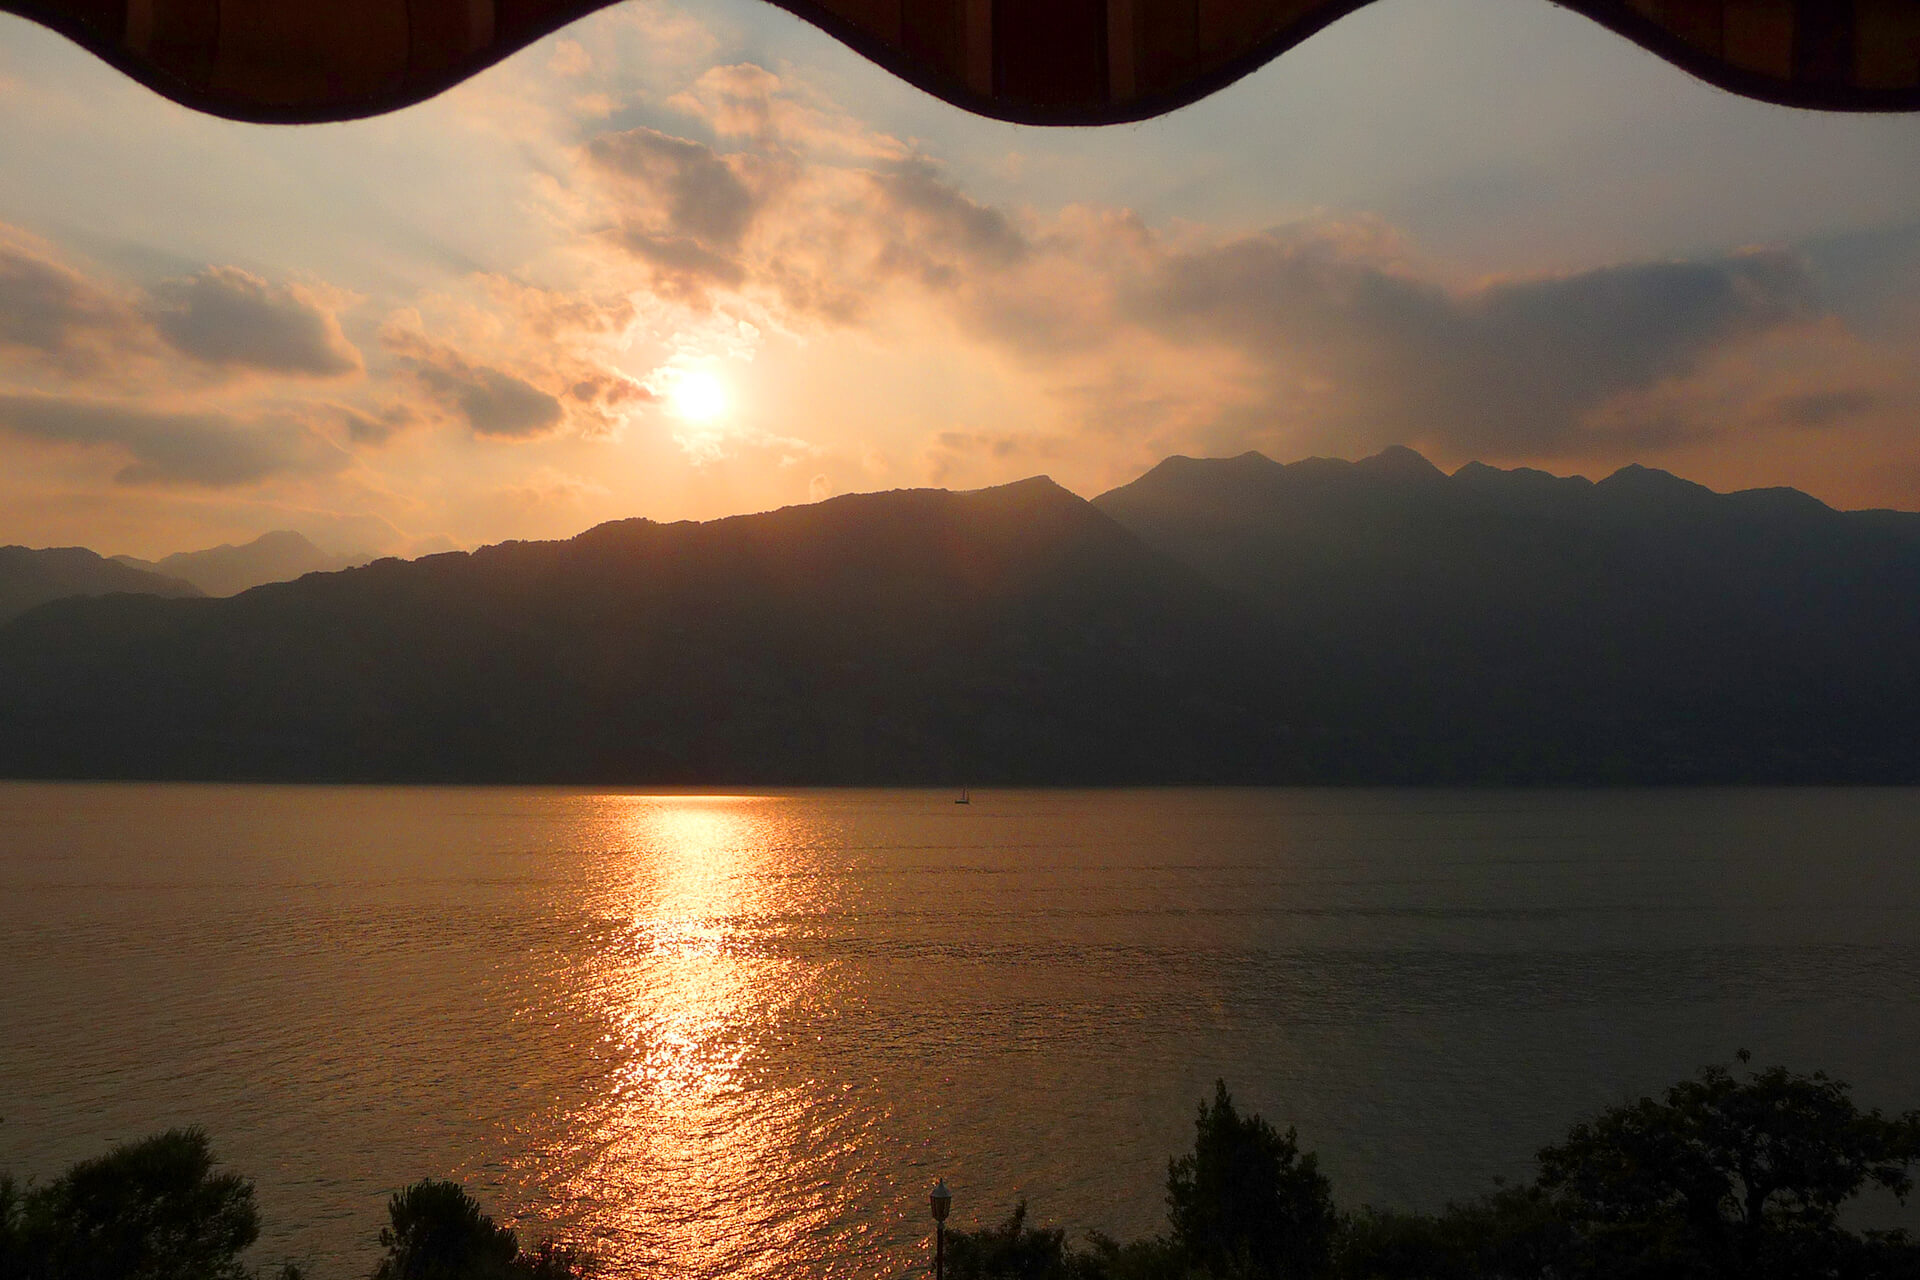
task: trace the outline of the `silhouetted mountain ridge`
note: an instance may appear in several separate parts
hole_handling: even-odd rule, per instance
[[[1233,701],[1256,626],[1229,594],[1146,547],[1084,501],[1043,479],[970,494],[902,490],[699,524],[617,521],[561,543],[510,543],[267,585],[228,600],[59,602],[0,630],[0,764],[9,773],[510,780],[792,781],[1203,780],[1268,753],[1269,726]],[[1196,658],[1216,674],[1195,679]]]
[[[112,559],[128,566],[191,582],[208,596],[228,596],[269,582],[288,581],[310,572],[327,572],[360,565],[372,557],[361,555],[335,555],[322,550],[297,531],[271,531],[241,545],[226,544],[197,551],[173,553],[154,563],[123,555]]]
[[[1042,477],[967,494],[923,489],[863,495],[702,523],[609,522],[567,541],[512,543],[301,578],[218,600],[75,599],[46,604],[0,629],[0,772],[18,775],[708,783],[1091,782],[1773,782],[1920,781],[1920,515],[1837,511],[1790,489],[1720,494],[1649,468],[1626,468],[1599,482],[1471,464],[1448,476],[1409,449],[1357,461],[1175,458],[1089,504]]]
[[[50,600],[74,596],[95,596],[123,591],[167,596],[198,596],[200,590],[188,582],[120,564],[79,547],[32,549],[20,546],[0,547],[0,624]]]
[[[1920,516],[1838,512],[1795,490],[1757,490],[1724,495],[1649,467],[1628,466],[1597,483],[1470,464],[1449,477],[1400,455],[1355,463],[1172,459],[1094,503],[1145,540],[1243,596],[1345,694],[1341,722],[1371,742],[1407,741],[1421,764],[1396,751],[1360,772],[1402,777],[1770,780],[1913,775],[1920,760],[1893,707],[1913,709],[1920,686]]]

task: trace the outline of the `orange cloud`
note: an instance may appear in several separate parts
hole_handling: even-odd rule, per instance
[[[361,353],[345,338],[335,315],[313,292],[295,285],[275,285],[239,268],[215,266],[187,278],[166,281],[153,288],[142,311],[168,345],[176,351],[208,365],[285,375],[327,378],[362,371]]]

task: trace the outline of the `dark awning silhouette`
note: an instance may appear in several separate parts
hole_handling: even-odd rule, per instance
[[[823,28],[881,66],[955,105],[1001,119],[1044,124],[1110,123],[1150,117],[1203,97],[1272,59],[1370,0],[770,0]],[[609,0],[0,0],[0,7],[54,27],[168,98],[216,115],[263,122],[316,122],[379,114],[430,97]],[[1920,0],[1559,0],[1563,3],[1715,85],[1755,98],[1803,107],[1856,111],[1920,110]]]

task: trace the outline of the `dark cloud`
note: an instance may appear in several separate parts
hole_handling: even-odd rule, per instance
[[[560,426],[564,415],[560,400],[519,377],[494,367],[472,363],[459,353],[409,333],[389,331],[384,340],[404,370],[435,400],[460,414],[476,433],[488,436],[523,439],[546,434]]]
[[[880,200],[879,225],[891,243],[883,254],[883,265],[914,270],[932,287],[950,287],[967,272],[1013,266],[1026,257],[1031,246],[1003,211],[976,202],[943,177],[938,167],[924,158],[916,157],[889,163],[871,174]]]
[[[657,397],[654,392],[642,384],[623,375],[603,372],[596,372],[580,378],[568,388],[568,396],[580,404],[596,404],[612,408],[629,403],[654,401]]]
[[[1823,296],[1850,327],[1860,332],[1882,336],[1908,329],[1920,315],[1915,299],[1920,297],[1920,222],[1843,233],[1810,241],[1800,249],[1821,284]]]
[[[377,445],[382,444],[417,421],[417,416],[411,408],[399,404],[387,406],[373,414],[342,405],[329,405],[328,410],[354,443]]]
[[[1710,261],[1633,263],[1562,276],[1503,281],[1458,292],[1346,245],[1336,235],[1279,231],[1168,259],[1134,302],[1135,318],[1166,334],[1228,342],[1270,370],[1278,399],[1309,383],[1318,388],[1315,412],[1332,415],[1359,445],[1415,438],[1496,454],[1549,452],[1575,443],[1589,413],[1614,398],[1693,371],[1718,350],[1756,334],[1819,314],[1815,291],[1801,263],[1784,253],[1741,253]]]
[[[329,473],[345,467],[349,455],[319,434],[298,414],[269,412],[246,418],[220,412],[159,412],[111,401],[36,395],[0,395],[0,429],[18,436],[50,442],[119,449],[132,459],[116,478],[123,484],[228,487],[256,482],[281,473]]]
[[[1876,407],[1883,398],[1879,393],[1862,388],[1813,392],[1785,396],[1774,404],[1775,416],[1788,425],[1803,429],[1815,429],[1842,424]]]
[[[727,159],[703,145],[643,127],[593,138],[587,149],[589,157],[601,169],[638,185],[664,212],[672,232],[721,249],[736,249],[762,203]]]
[[[274,284],[232,267],[210,267],[192,277],[165,282],[153,290],[145,312],[166,342],[178,351],[204,363],[280,374],[331,377],[358,371],[362,366],[359,352],[345,338],[333,313],[301,289]]]
[[[1003,211],[977,203],[944,178],[938,166],[923,158],[917,157],[891,163],[876,172],[875,179],[891,209],[920,218],[937,238],[964,251],[969,256],[1009,265],[1023,256],[1029,246]]]
[[[55,259],[33,240],[0,225],[0,350],[10,349],[42,357],[69,373],[84,373],[99,367],[113,350],[139,345],[145,337],[144,325],[122,300]]]
[[[691,236],[655,234],[637,226],[628,226],[618,233],[617,242],[630,253],[653,267],[654,285],[662,292],[681,301],[698,305],[704,302],[708,290],[715,285],[736,288],[744,282],[747,270],[739,261],[709,248]]]

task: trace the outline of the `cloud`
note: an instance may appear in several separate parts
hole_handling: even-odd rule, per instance
[[[1817,429],[1853,420],[1877,407],[1884,398],[1879,391],[1860,388],[1793,393],[1781,397],[1772,405],[1775,416],[1783,422],[1802,429]]]
[[[593,58],[577,40],[562,39],[557,41],[552,55],[547,64],[548,71],[555,76],[565,78],[582,77],[593,69]]]
[[[722,156],[705,145],[642,127],[595,137],[585,147],[589,162],[608,187],[616,229],[610,233],[611,242],[648,268],[655,292],[700,311],[710,308],[713,289],[739,289],[749,278],[741,250],[752,226],[782,184],[784,163],[752,155]]]
[[[632,299],[619,291],[591,293],[542,288],[501,275],[482,273],[476,279],[492,300],[504,307],[523,328],[541,341],[551,343],[575,334],[620,335],[634,322],[636,314]]]
[[[162,412],[114,401],[41,395],[0,395],[0,429],[21,437],[54,443],[113,448],[131,456],[131,462],[116,475],[117,482],[130,485],[186,485],[219,488],[250,484],[281,473],[324,473],[342,470],[350,456],[319,434],[298,411],[261,412],[247,417],[216,411]]]
[[[703,145],[643,127],[596,137],[587,145],[587,153],[596,167],[633,185],[647,202],[664,210],[667,225],[675,232],[721,249],[737,248],[761,201],[729,160]]]
[[[577,507],[591,499],[608,497],[611,493],[605,486],[591,480],[547,466],[533,469],[520,483],[500,487],[495,490],[495,495],[514,507],[529,509],[558,506]]]
[[[354,444],[382,445],[399,432],[419,421],[416,413],[406,404],[391,404],[371,414],[349,406],[334,404],[325,407]]]
[[[667,106],[705,121],[720,137],[749,139],[762,150],[793,154],[809,151],[867,160],[906,157],[911,149],[894,136],[873,130],[803,85],[780,77],[752,62],[710,67],[688,89],[669,98]]]
[[[647,127],[600,135],[578,153],[595,182],[578,183],[580,231],[642,271],[653,295],[645,320],[680,343],[737,318],[803,343],[823,327],[851,329],[885,345],[908,333],[971,348],[965,358],[1016,379],[1031,417],[999,435],[1055,439],[1067,453],[1155,450],[1355,453],[1410,440],[1442,456],[1548,460],[1644,450],[1754,428],[1805,430],[1879,411],[1844,379],[1810,375],[1768,379],[1767,404],[1728,401],[1726,372],[1763,341],[1835,322],[1823,277],[1797,253],[1755,249],[1685,260],[1624,261],[1586,270],[1466,281],[1414,252],[1396,229],[1372,217],[1314,218],[1252,234],[1224,234],[1195,223],[1155,229],[1130,210],[1077,206],[1042,212],[981,199],[935,159],[863,127],[803,85],[747,63],[712,68],[666,104],[704,120],[732,153]],[[922,439],[935,468],[1005,465],[1012,457],[933,421]]]
[[[19,230],[0,223],[0,349],[41,357],[68,374],[88,373],[104,365],[113,351],[143,345],[145,327],[125,301],[60,261],[49,245]]]
[[[1496,454],[1548,453],[1577,444],[1589,415],[1615,397],[1689,374],[1724,347],[1819,315],[1817,294],[1803,265],[1783,252],[1744,252],[1709,260],[1626,263],[1573,274],[1501,280],[1459,291],[1351,244],[1334,228],[1286,228],[1168,257],[1130,302],[1135,319],[1168,337],[1228,344],[1265,372],[1268,410],[1338,429],[1365,446],[1418,437]]]
[[[747,280],[747,269],[741,262],[708,248],[693,237],[653,233],[630,225],[616,235],[617,242],[633,256],[652,267],[652,283],[657,292],[676,301],[699,308],[709,306],[709,290],[714,287],[739,288]]]
[[[346,339],[333,313],[310,292],[294,285],[275,285],[235,267],[210,267],[189,278],[164,282],[153,289],[144,311],[164,340],[177,351],[209,365],[257,370],[268,373],[326,378],[357,372],[362,368],[360,353]]]
[[[382,336],[386,346],[396,355],[399,364],[424,391],[443,406],[458,413],[478,435],[524,440],[547,434],[561,426],[565,414],[559,399],[515,375],[491,366],[473,363],[456,351],[403,330],[390,329]]]
[[[652,389],[622,374],[608,371],[595,371],[582,374],[567,388],[566,397],[579,405],[592,406],[609,411],[619,410],[624,406],[655,401],[659,398]]]
[[[905,221],[913,240],[924,249],[932,249],[942,259],[958,258],[977,266],[1000,269],[1017,263],[1028,253],[1028,243],[1003,211],[975,202],[945,178],[938,166],[924,157],[917,156],[885,164],[873,176],[887,222]]]
[[[927,474],[930,482],[937,485],[949,484],[968,471],[971,464],[988,459],[997,464],[1005,464],[1015,460],[1053,460],[1062,456],[1064,442],[1056,437],[1045,437],[1029,432],[972,432],[951,430],[936,433],[926,453]]]

